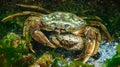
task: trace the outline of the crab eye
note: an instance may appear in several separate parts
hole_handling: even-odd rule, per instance
[[[56,26],[56,23],[51,23],[51,26],[54,30]]]
[[[65,27],[66,30],[70,28],[70,25],[68,24],[66,24]]]

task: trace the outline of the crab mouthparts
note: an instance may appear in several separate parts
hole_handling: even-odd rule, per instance
[[[60,35],[61,29],[59,28],[55,28],[55,32],[59,35]]]
[[[54,31],[59,35],[62,33],[68,32],[64,29],[62,28],[55,28]]]

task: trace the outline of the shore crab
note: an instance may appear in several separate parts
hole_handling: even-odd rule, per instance
[[[31,37],[32,38],[41,44],[45,45],[43,46],[48,46],[55,49],[59,47],[69,50],[75,50],[79,51],[80,49],[81,53],[73,60],[79,60],[83,62],[84,63],[92,56],[96,54],[98,51],[99,46],[100,42],[102,39],[102,33],[104,33],[106,37],[107,41],[111,40],[111,37],[106,28],[103,24],[97,21],[94,21],[94,20],[89,23],[88,23],[83,19],[78,16],[77,16],[74,14],[66,12],[54,12],[47,14],[45,14],[33,12],[26,11],[28,12],[25,12],[14,14],[3,19],[2,21],[8,19],[8,18],[12,18],[16,16],[19,16],[32,14],[25,22],[23,32],[23,36],[27,38],[25,39],[29,42],[31,41]],[[31,51],[34,52],[34,49],[33,51],[32,46],[29,46]]]

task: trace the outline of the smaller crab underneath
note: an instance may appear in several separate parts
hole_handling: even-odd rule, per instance
[[[24,12],[20,13],[14,14],[3,19],[2,21],[7,19],[12,18],[16,16],[27,15],[34,14],[34,16],[30,16],[25,22],[24,26],[23,35],[26,39],[29,44],[32,38],[38,42],[39,43],[45,46],[49,46],[49,47],[57,49],[59,47],[64,48],[68,50],[75,50],[82,52],[73,60],[79,60],[83,62],[84,63],[92,56],[96,54],[98,51],[99,46],[100,42],[102,39],[103,33],[105,34],[107,41],[110,41],[111,39],[111,37],[105,26],[101,23],[97,21],[93,21],[93,20],[89,23],[88,23],[83,19],[79,17],[74,14],[66,12],[55,12],[48,14],[44,14],[33,12]],[[29,46],[31,51],[34,52],[31,45]],[[102,33],[102,34],[100,33],[101,31]],[[51,33],[48,33],[49,32]]]

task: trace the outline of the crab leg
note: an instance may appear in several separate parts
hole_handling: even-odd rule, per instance
[[[92,40],[88,39],[88,41],[85,45],[83,50],[81,54],[77,56],[77,58],[73,60],[80,60],[84,63],[91,57],[93,52],[94,52],[95,46],[96,41],[94,40]],[[85,50],[85,51],[84,52],[84,50]]]
[[[28,45],[30,49],[33,53],[35,53],[33,49],[32,50],[32,45],[30,45],[31,37],[35,40],[41,44],[49,46],[52,48],[56,48],[57,47],[53,45],[55,44],[52,44],[44,34],[45,33],[43,33],[39,30],[42,30],[39,28],[42,28],[42,23],[41,25],[40,17],[37,17],[33,16],[35,17],[32,16],[30,17],[26,20],[26,21],[24,25],[25,25],[23,31],[23,35],[29,44]]]
[[[37,30],[32,33],[32,37],[38,42],[46,46],[50,46],[52,48],[56,48],[56,46],[50,42],[47,38],[41,31]]]
[[[94,51],[96,44],[96,40],[88,40],[88,43],[86,45],[85,51],[86,50],[85,52],[83,51],[85,54],[82,56],[81,57],[85,58],[82,60],[84,64],[90,57],[91,57]]]
[[[6,21],[15,17],[24,16],[30,15],[41,16],[43,14],[40,13],[28,11],[24,11],[22,12],[10,15],[2,19],[1,22]]]
[[[101,39],[101,35],[97,29],[96,28],[87,26],[86,28],[85,26],[83,30],[81,27],[81,29],[74,32],[74,34],[80,36],[80,37],[85,37],[85,41],[83,42],[85,42],[83,50],[81,54],[77,56],[79,57],[78,58],[74,60],[79,60],[80,59],[84,64],[89,58],[90,57],[96,54],[97,54],[99,46]],[[85,34],[83,35],[81,36],[81,34]],[[84,50],[85,50],[85,51],[84,52]]]
[[[38,16],[38,14],[40,17],[41,14],[42,13],[28,11],[24,11],[22,12],[10,15],[9,16],[2,19],[1,22],[6,21],[15,17],[22,16],[30,15],[34,15]],[[45,13],[52,13],[50,11],[41,7],[28,5],[20,4],[15,4],[18,6],[26,8],[36,9]],[[40,14],[40,15],[39,15],[39,14]]]
[[[106,43],[107,42],[112,40],[112,39],[109,33],[108,32],[108,31],[105,26],[101,23],[93,21],[92,20],[91,24],[88,25],[93,26],[95,26],[100,27],[105,34],[107,39]]]
[[[100,43],[101,39],[101,35],[99,31],[100,30],[95,29],[97,28],[91,27],[86,27],[85,31],[85,35],[88,39],[93,40],[95,40],[95,46],[94,50],[92,54],[93,55],[97,54]]]
[[[43,11],[41,12],[52,13],[48,10],[38,6],[35,6],[31,5],[33,6],[30,5],[18,4],[15,5],[26,8],[30,8],[36,10]]]
[[[94,51],[92,55],[93,55],[97,54],[99,47],[101,39],[101,34],[98,32],[96,32],[95,36],[96,34],[96,45]]]
[[[86,27],[85,32],[85,36],[88,38],[92,40],[95,40],[95,48],[92,55],[93,55],[97,54],[100,43],[101,39],[101,35],[99,31],[100,30],[95,29],[97,28],[91,27]]]

